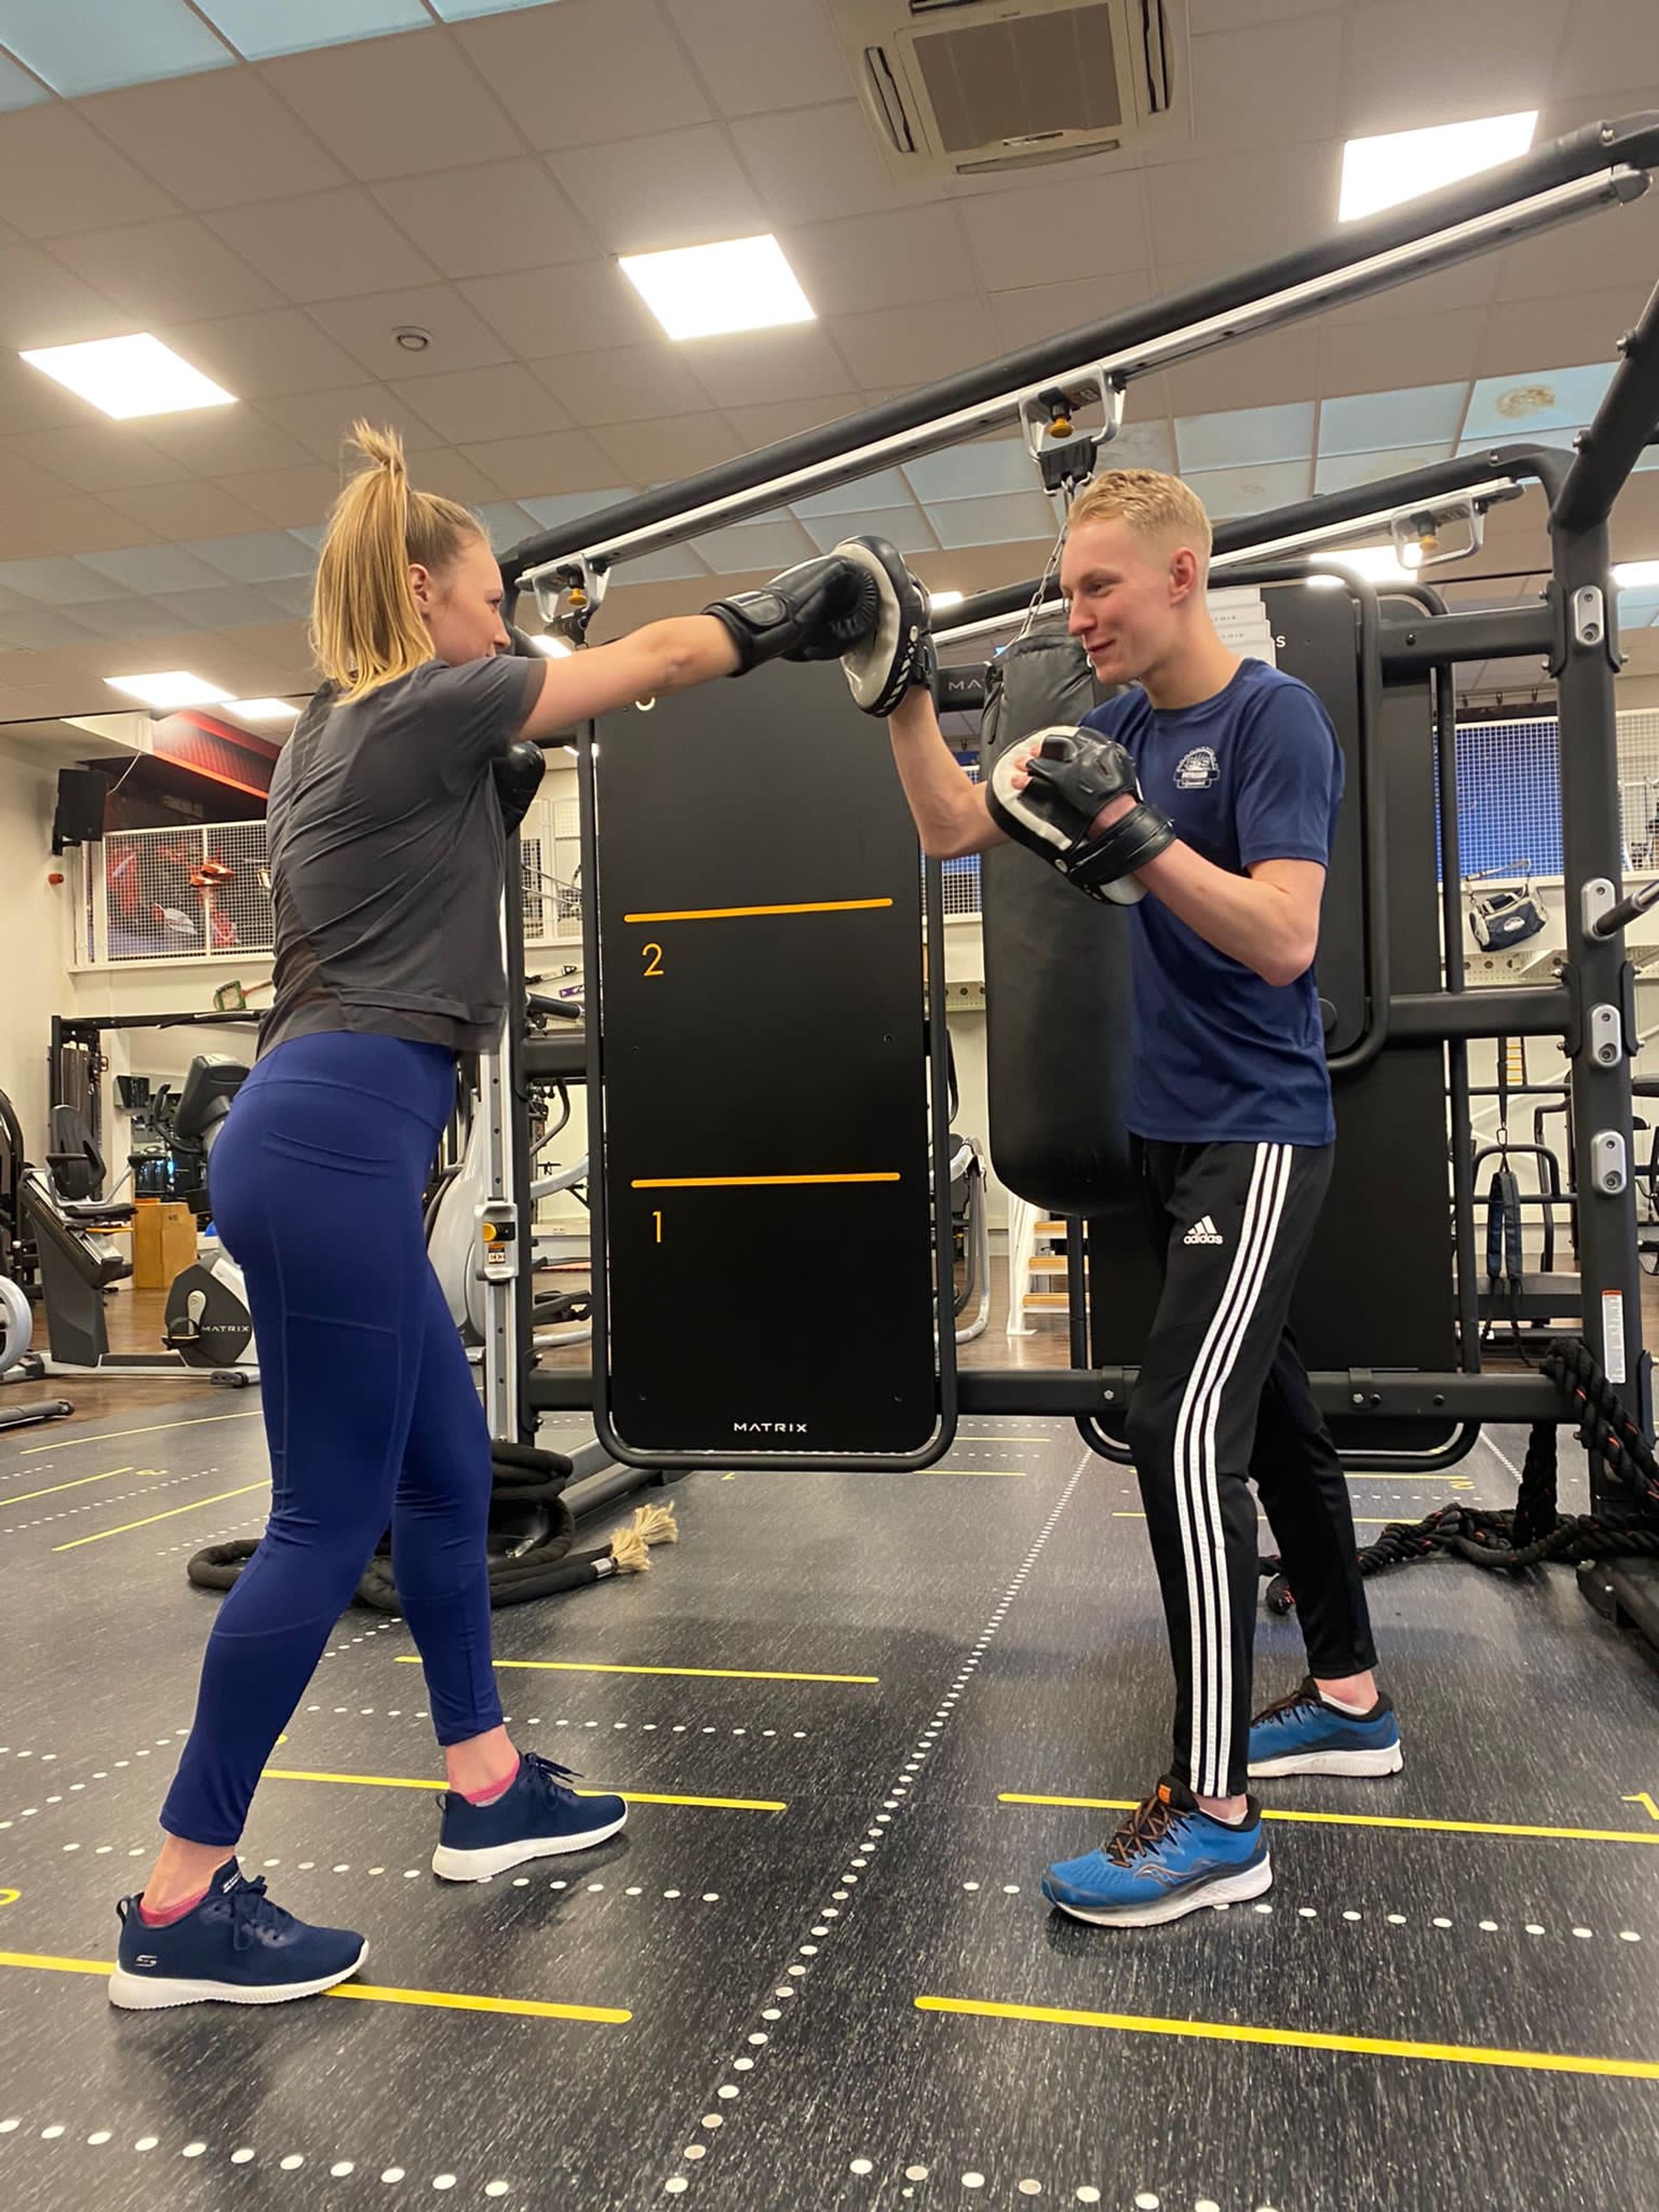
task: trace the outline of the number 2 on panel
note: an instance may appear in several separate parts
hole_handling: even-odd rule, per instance
[[[643,971],[645,977],[650,978],[661,976],[665,973],[662,966],[663,949],[659,945],[652,943],[645,945],[642,951],[646,963]]]

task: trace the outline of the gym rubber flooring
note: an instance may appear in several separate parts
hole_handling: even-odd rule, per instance
[[[344,1620],[257,1802],[243,1862],[299,1913],[369,1932],[362,1984],[279,2010],[114,2014],[104,1997],[118,1893],[142,1880],[216,1601],[184,1581],[191,1550],[260,1525],[266,1472],[256,1406],[200,1393],[0,1443],[0,2202],[10,2212],[196,2212],[447,2203],[602,2212],[685,2198],[720,2212],[1091,2204],[1182,2212],[1659,2208],[1659,1669],[1555,1571],[1521,1585],[1437,1561],[1370,1583],[1386,1675],[1406,1728],[1407,1771],[1389,1781],[1267,1784],[1277,1883],[1262,1901],[1137,1933],[1090,1929],[1049,1914],[1037,1890],[1045,1863],[1093,1842],[1165,1764],[1169,1669],[1132,1482],[1055,1423],[972,1420],[945,1467],[926,1477],[702,1474],[671,1490],[683,1534],[644,1575],[495,1616],[517,1737],[632,1799],[629,1829],[599,1850],[471,1888],[432,1878],[436,1763],[407,1629],[370,1614]],[[1522,1438],[1499,1430],[1451,1478],[1354,1478],[1363,1521],[1415,1517],[1448,1492],[1507,1504]],[[1300,1677],[1295,1626],[1263,1617],[1257,1681],[1265,1698]],[[1564,1435],[1564,1505],[1582,1488],[1577,1451]]]

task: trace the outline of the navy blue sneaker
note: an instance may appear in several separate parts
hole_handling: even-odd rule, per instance
[[[203,1899],[188,1914],[164,1927],[149,1927],[141,1919],[137,1895],[121,1899],[116,1907],[121,1925],[117,1961],[107,1988],[111,2003],[124,2009],[150,2010],[210,2000],[246,2005],[273,2004],[319,1994],[356,1973],[368,1954],[368,1941],[358,1932],[304,1923],[269,1900],[263,1877],[246,1878],[234,1856],[217,1869]]]
[[[475,1806],[454,1790],[441,1793],[443,1817],[440,1841],[431,1862],[434,1874],[457,1882],[483,1881],[537,1858],[578,1851],[604,1841],[624,1826],[628,1807],[620,1796],[595,1794],[580,1796],[569,1787],[572,1771],[534,1753],[522,1753],[518,1776],[501,1797],[486,1806]]]
[[[1403,1758],[1399,1728],[1390,1700],[1380,1696],[1370,1713],[1359,1718],[1326,1703],[1310,1676],[1290,1696],[1267,1707],[1252,1721],[1249,1743],[1249,1773],[1253,1779],[1301,1774],[1358,1777],[1382,1776],[1401,1771]]]
[[[1042,1893],[1061,1911],[1092,1924],[1139,1928],[1171,1921],[1194,1911],[1254,1898],[1270,1887],[1273,1876],[1258,1806],[1251,1799],[1245,1820],[1237,1828],[1202,1813],[1185,1784],[1166,1777],[1103,1846],[1080,1857],[1055,1864],[1044,1877]]]

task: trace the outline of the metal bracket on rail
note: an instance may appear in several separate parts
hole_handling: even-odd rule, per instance
[[[1089,386],[1053,386],[1021,396],[1018,405],[1027,448],[1037,465],[1047,493],[1068,501],[1094,475],[1100,447],[1116,438],[1122,422],[1124,388],[1097,365],[1091,372],[1094,395],[1098,400],[1103,419],[1098,429],[1079,431],[1074,423],[1077,400],[1089,397]]]
[[[609,581],[609,564],[574,555],[527,574],[521,581],[533,590],[546,629],[574,649],[586,645],[588,625],[603,604]]]

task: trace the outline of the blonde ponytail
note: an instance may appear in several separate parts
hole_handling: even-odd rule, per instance
[[[349,441],[369,465],[351,477],[334,505],[319,560],[313,592],[311,644],[319,671],[349,702],[406,674],[434,658],[432,645],[410,580],[411,563],[441,573],[459,557],[471,539],[486,535],[477,519],[457,503],[411,487],[401,437],[394,429],[377,429],[360,419],[353,424]]]

